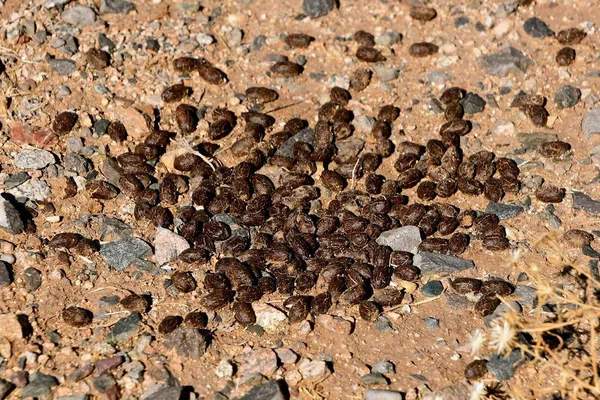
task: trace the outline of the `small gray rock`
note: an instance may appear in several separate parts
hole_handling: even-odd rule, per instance
[[[465,96],[461,101],[463,108],[465,113],[470,114],[480,113],[484,110],[486,103],[484,99],[475,93],[469,92]]]
[[[109,373],[105,373],[93,379],[93,387],[101,393],[107,393],[108,389],[116,385],[117,385],[116,379]]]
[[[427,80],[432,83],[442,84],[452,78],[451,76],[446,73],[439,71],[430,71],[427,76]]]
[[[135,9],[134,3],[128,1],[122,0],[101,0],[99,10],[100,14],[109,14],[114,13],[123,14],[127,14]]]
[[[266,43],[266,37],[263,35],[257,35],[253,41],[252,48],[253,51],[259,51]]]
[[[42,169],[49,165],[54,164],[56,161],[54,155],[50,152],[46,150],[33,149],[31,150],[24,150],[17,154],[14,158],[15,167],[19,169],[32,169],[37,170]]]
[[[98,119],[94,124],[93,129],[94,127],[94,132],[98,137],[104,135],[107,131],[110,124],[110,121],[105,119]]]
[[[138,238],[130,237],[105,244],[101,246],[100,255],[108,265],[120,271],[130,266],[135,259],[144,259],[152,254],[152,248],[144,241]]]
[[[510,379],[513,375],[516,368],[520,365],[523,360],[521,356],[521,352],[519,349],[515,349],[506,357],[496,354],[492,355],[486,365],[489,372],[490,372],[499,380],[506,380]]]
[[[527,57],[519,50],[511,46],[504,48],[497,53],[480,57],[479,59],[485,67],[487,72],[492,75],[504,77],[511,72],[519,71],[526,72],[529,67],[533,65],[533,61]]]
[[[59,384],[58,380],[55,377],[38,372],[34,372],[30,378],[30,382],[22,390],[21,394],[22,398],[36,398],[44,396],[49,396],[51,392],[51,388]]]
[[[370,133],[376,121],[373,117],[365,115],[361,115],[356,118],[353,123],[356,128],[357,131],[363,133]]]
[[[111,218],[101,214],[99,217],[100,240],[104,241],[117,239],[121,239],[129,237],[133,234],[133,229],[127,224],[117,219]]]
[[[532,17],[525,22],[523,26],[524,31],[529,35],[533,37],[542,39],[546,37],[554,35],[554,31],[548,27],[546,23],[540,19],[536,17]]]
[[[76,63],[69,59],[55,59],[57,58],[49,60],[50,68],[61,75],[65,76],[69,75],[74,72],[77,68]]]
[[[142,319],[141,314],[137,312],[133,312],[127,316],[120,319],[111,329],[108,335],[107,340],[108,343],[115,344],[129,340],[132,337],[136,334],[139,328],[140,323]]]
[[[14,390],[15,386],[15,385],[10,382],[3,379],[0,379],[0,400],[3,400],[7,398],[10,393]]]
[[[46,180],[42,179],[31,179],[20,185],[8,191],[8,193],[12,194],[15,198],[20,199],[22,198],[39,201],[42,201],[49,197],[51,193],[51,189]]]
[[[195,360],[200,359],[205,352],[208,345],[206,335],[198,329],[194,328],[190,328],[180,327],[172,332],[163,340],[163,344],[168,348],[174,348],[179,356]]]
[[[294,145],[297,143],[307,143],[314,147],[315,143],[315,134],[314,129],[310,128],[305,128],[282,143],[276,151],[276,155],[282,156],[293,159],[293,155]]]
[[[61,18],[64,22],[77,27],[83,27],[92,25],[95,22],[96,16],[95,12],[90,8],[79,4],[72,7],[68,8],[64,10],[61,14]]]
[[[44,3],[44,7],[47,9],[49,9],[64,5],[72,1],[73,0],[48,0]]]
[[[190,247],[189,243],[184,238],[168,229],[160,227],[157,227],[154,241],[156,262],[160,265],[176,260],[179,255]]]
[[[433,280],[428,282],[421,288],[421,292],[424,296],[429,297],[436,297],[440,295],[443,291],[444,289],[442,282],[438,280]]]
[[[413,264],[420,269],[423,275],[438,273],[452,273],[475,267],[473,261],[454,256],[428,252],[420,252],[415,255]]]
[[[103,296],[100,298],[98,303],[100,308],[103,308],[115,306],[119,304],[120,298],[119,296],[115,295],[105,295],[107,296]]]
[[[525,148],[529,151],[538,149],[540,145],[547,142],[559,140],[558,136],[557,134],[549,133],[534,132],[532,133],[520,132],[516,135],[519,142],[523,144]]]
[[[390,67],[383,65],[375,64],[373,68],[377,77],[384,82],[388,82],[397,79],[399,76],[399,68]]]
[[[314,19],[325,15],[329,13],[334,7],[334,0],[303,0],[303,10],[305,14]]]
[[[364,385],[370,386],[375,385],[385,385],[389,384],[389,382],[387,378],[381,373],[368,373],[370,374],[362,375],[361,379]]]
[[[593,134],[600,134],[600,108],[596,108],[587,112],[582,121],[582,130],[585,138],[589,140]]]
[[[497,203],[490,200],[486,208],[485,213],[492,214],[496,215],[500,220],[504,220],[516,217],[518,215],[524,210],[522,206],[517,205]]]
[[[30,291],[35,291],[41,286],[42,280],[42,276],[41,271],[31,267],[27,267],[24,271],[24,279],[27,286]]]
[[[89,164],[88,160],[84,157],[78,154],[72,153],[67,153],[64,159],[64,166],[67,171],[75,172],[79,175],[84,175],[88,172],[89,168]]]
[[[515,289],[513,295],[517,298],[520,303],[533,309],[537,307],[538,303],[538,298],[536,289],[532,287],[524,285],[518,285]]]
[[[379,236],[376,241],[380,245],[391,247],[393,251],[406,251],[415,254],[421,241],[421,236],[420,229],[415,226],[404,226],[402,227],[383,232]]]
[[[375,36],[375,42],[377,45],[384,46],[391,46],[397,43],[401,40],[401,36],[398,32],[394,31],[388,31],[383,34]]]
[[[182,394],[182,388],[179,386],[168,386],[160,389],[144,399],[147,400],[163,400],[180,399]]]
[[[576,105],[579,101],[581,97],[581,90],[573,86],[569,85],[563,85],[556,92],[554,100],[556,104],[558,109],[570,108]]]
[[[389,373],[395,373],[395,367],[393,363],[389,361],[381,361],[377,362],[371,369],[371,372],[386,374]]]
[[[381,333],[385,332],[394,331],[394,330],[389,320],[385,316],[381,315],[376,319],[374,326],[375,325],[376,330]]]
[[[282,391],[280,386],[278,382],[274,380],[270,380],[262,384],[253,387],[243,396],[238,400],[284,400],[287,398]]]
[[[403,396],[400,392],[388,390],[383,390],[369,389],[364,392],[364,400],[402,400]]]
[[[600,214],[600,201],[595,200],[590,197],[582,192],[578,192],[574,191],[572,194],[573,203],[572,208],[578,210],[583,210],[589,212],[593,214]]]
[[[428,317],[424,322],[425,327],[431,330],[435,330],[439,329],[439,320],[433,317]]]
[[[19,213],[15,207],[7,200],[4,197],[0,196],[0,228],[7,232],[11,234],[17,234],[21,232],[24,228],[24,224]]]
[[[462,17],[459,17],[454,20],[454,24],[457,28],[470,23],[470,22],[469,18],[465,16],[460,16]]]
[[[447,303],[452,309],[457,310],[464,309],[472,307],[474,303],[470,301],[465,296],[447,292],[443,295],[445,296]]]
[[[67,96],[71,94],[71,90],[68,86],[64,85],[60,85],[56,93],[60,96]]]
[[[68,138],[66,143],[67,147],[67,151],[71,153],[79,153],[83,147],[83,143],[81,138],[79,137],[74,136]]]
[[[2,261],[0,261],[0,288],[3,288],[9,286],[12,282],[12,272],[10,268],[10,265]]]
[[[26,172],[22,171],[17,173],[10,176],[4,183],[7,190],[13,189],[14,188],[24,183],[30,179],[31,179],[30,175]]]

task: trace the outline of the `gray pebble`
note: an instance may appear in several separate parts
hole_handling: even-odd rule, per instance
[[[35,291],[41,286],[42,280],[42,276],[40,271],[36,269],[31,267],[27,267],[24,271],[24,279],[27,286],[30,291]]]
[[[395,373],[395,367],[393,363],[389,361],[379,361],[371,368],[371,372],[380,373],[384,374],[391,373],[391,374]]]
[[[507,75],[511,72],[519,71],[526,72],[528,68],[534,64],[532,60],[527,57],[519,50],[510,46],[504,48],[496,53],[478,58],[485,67],[487,72],[492,75],[503,77]]]
[[[280,400],[284,400],[287,398],[278,382],[274,380],[270,380],[266,382],[253,387],[243,396],[239,400]]]
[[[600,201],[595,200],[590,197],[582,192],[573,191],[572,195],[573,203],[572,205],[573,209],[579,210],[583,210],[596,215],[600,213]]]
[[[100,14],[107,14],[112,13],[127,14],[135,9],[134,3],[128,1],[122,0],[101,0],[99,10]]]
[[[78,27],[83,27],[92,25],[95,22],[96,16],[95,12],[91,8],[78,4],[73,7],[67,8],[61,13],[61,17],[62,21],[68,24]]]
[[[375,325],[376,330],[381,333],[385,332],[394,331],[393,327],[391,325],[390,321],[384,316],[380,315],[376,320],[374,325]]]
[[[554,100],[556,104],[558,109],[570,108],[576,105],[579,101],[581,97],[581,93],[580,89],[570,85],[564,85],[559,88],[556,93]]]
[[[11,268],[9,264],[4,262],[0,262],[0,288],[3,288],[9,286],[12,282],[12,272]]]
[[[51,388],[59,384],[58,380],[55,377],[38,372],[34,372],[30,377],[30,381],[22,390],[21,395],[23,399],[30,398],[37,398],[50,395],[52,390]]]
[[[67,96],[71,94],[72,93],[69,87],[65,85],[60,85],[56,93],[60,96]]]
[[[385,385],[389,384],[389,382],[387,378],[381,373],[371,373],[365,375],[361,377],[361,379],[364,385],[370,386],[375,385]]]
[[[31,179],[30,175],[26,172],[22,171],[17,173],[10,176],[4,183],[7,190],[13,189],[14,188],[24,183],[30,179]]]
[[[510,379],[513,375],[516,368],[520,365],[523,360],[519,349],[515,349],[506,357],[496,354],[492,355],[486,365],[488,370],[499,380],[506,380]]]
[[[73,153],[79,153],[83,147],[83,143],[81,138],[79,137],[73,136],[68,138],[66,143],[67,147],[67,151]]]
[[[104,135],[107,131],[110,124],[110,121],[109,121],[105,119],[98,119],[94,124],[94,133],[99,136],[97,137]]]
[[[537,290],[529,286],[523,285],[518,285],[515,289],[513,295],[517,298],[519,302],[531,308],[536,308],[538,301]]]
[[[439,329],[439,320],[433,317],[428,317],[424,322],[426,328],[430,329],[431,330],[435,330]]]
[[[101,256],[108,265],[120,271],[128,267],[136,259],[144,259],[152,254],[152,248],[147,243],[142,240],[137,238],[129,237],[102,245],[100,252]]]
[[[114,344],[127,341],[137,333],[140,324],[142,319],[141,315],[137,312],[133,312],[127,316],[120,319],[111,329],[108,335],[107,340],[108,343]]]
[[[459,27],[470,23],[470,22],[469,18],[465,16],[462,16],[455,19],[454,22],[455,27]]]
[[[415,255],[413,264],[418,267],[423,275],[438,273],[452,273],[475,267],[474,266],[474,261],[458,257],[442,254],[427,252],[420,252]]]
[[[523,26],[524,31],[529,35],[533,37],[542,39],[546,37],[554,35],[554,31],[550,29],[546,23],[540,19],[536,17],[532,17],[525,22]]]
[[[373,68],[377,76],[380,80],[384,82],[388,82],[397,79],[399,76],[399,70],[396,68],[377,64],[373,66]]]
[[[589,140],[593,134],[600,134],[600,108],[596,108],[587,112],[582,121],[582,130],[585,138]]]
[[[54,155],[50,152],[46,150],[33,149],[31,150],[24,150],[17,154],[14,159],[15,166],[19,169],[42,169],[51,164],[55,164],[56,161]]]
[[[0,228],[8,233],[13,234],[17,234],[21,232],[24,228],[24,224],[18,211],[10,202],[3,197],[0,196]]]
[[[381,390],[369,389],[364,392],[364,400],[402,400],[403,396],[400,392],[388,390]]]
[[[466,95],[461,101],[463,108],[465,113],[469,114],[473,114],[481,112],[484,110],[486,104],[485,100],[478,95],[471,92],[466,94]]]
[[[397,43],[401,40],[401,36],[398,32],[392,31],[388,31],[383,34],[375,36],[375,42],[377,45],[389,47]]]
[[[49,60],[50,68],[61,75],[67,76],[74,72],[77,68],[76,64],[74,61],[67,59],[55,59],[57,58]]]
[[[444,288],[440,280],[433,280],[428,282],[421,288],[421,292],[424,296],[429,297],[436,297],[440,295],[443,291]]]
[[[80,175],[83,175],[88,172],[89,168],[89,164],[88,160],[84,157],[80,155],[72,153],[67,153],[64,159],[64,166],[67,171],[75,172]]]
[[[519,205],[507,204],[498,203],[490,201],[487,206],[485,212],[489,214],[495,214],[500,220],[504,220],[516,217],[518,215],[523,211],[523,207]]]
[[[253,41],[252,47],[253,51],[259,51],[266,43],[266,37],[263,35],[257,35]]]
[[[325,15],[329,13],[334,7],[334,0],[303,0],[303,10],[305,14],[314,19]]]
[[[421,234],[419,228],[414,226],[403,226],[405,227],[396,228],[388,231],[382,232],[376,241],[379,245],[386,246],[390,246],[395,251],[405,251],[413,253],[416,253],[418,247],[421,242]]]

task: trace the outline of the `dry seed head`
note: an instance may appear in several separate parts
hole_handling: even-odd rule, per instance
[[[469,341],[466,346],[472,357],[479,354],[485,343],[486,339],[485,332],[477,328],[473,333],[469,334]]]
[[[516,337],[518,332],[517,327],[503,317],[495,320],[491,323],[489,347],[500,354],[507,354],[511,352],[515,346],[517,341]]]
[[[486,393],[486,386],[484,382],[482,381],[477,381],[473,383],[473,384],[470,391],[470,395],[469,399],[472,400],[481,400],[485,399]]]

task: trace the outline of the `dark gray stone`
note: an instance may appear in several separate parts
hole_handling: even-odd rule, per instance
[[[108,343],[112,343],[114,344],[126,341],[136,334],[139,328],[140,323],[142,319],[141,314],[137,312],[133,312],[127,316],[122,318],[113,326],[108,335],[107,340]]]
[[[475,93],[469,92],[461,101],[463,108],[465,113],[470,114],[480,113],[484,110],[486,103],[484,99]]]
[[[435,330],[439,329],[439,320],[433,317],[427,317],[429,318],[425,319],[424,324],[426,327],[427,328],[431,330]]]
[[[121,239],[129,237],[133,234],[133,229],[127,224],[118,219],[108,217],[102,214],[99,217],[100,240],[103,241],[114,239]]]
[[[36,269],[31,267],[27,267],[24,271],[24,279],[27,286],[30,291],[35,291],[41,286],[42,280],[42,275],[40,271]]]
[[[314,147],[315,143],[315,134],[314,129],[310,128],[305,128],[287,140],[282,143],[276,152],[276,155],[283,156],[289,158],[293,158],[294,145],[301,142],[303,143],[307,143]]]
[[[180,400],[182,393],[182,388],[179,386],[169,386],[162,388],[145,398],[145,400]]]
[[[375,385],[385,385],[389,384],[389,382],[387,378],[381,373],[376,372],[374,373],[370,373],[365,375],[361,377],[361,379],[364,385],[370,386]]]
[[[253,41],[252,47],[253,51],[259,51],[266,43],[266,37],[263,35],[257,35]]]
[[[18,211],[9,201],[4,198],[5,197],[0,196],[0,228],[7,232],[11,234],[17,234],[21,232],[24,228],[24,224]]]
[[[21,398],[36,398],[44,396],[49,396],[52,390],[51,388],[59,384],[58,380],[55,377],[38,372],[34,372],[30,377],[30,381],[22,390]]]
[[[15,386],[10,382],[3,379],[0,379],[0,400],[3,400],[7,398],[10,393],[14,390]]]
[[[104,135],[107,131],[110,124],[110,121],[109,121],[105,119],[100,119],[95,122],[93,127],[96,134],[98,136]]]
[[[113,306],[116,306],[118,303],[119,305],[120,297],[116,295],[109,295],[107,296],[102,296],[99,300],[99,307],[102,308]]]
[[[454,22],[455,27],[459,27],[470,23],[470,22],[469,18],[465,16],[462,16],[455,19]]]
[[[382,374],[391,373],[395,373],[395,367],[393,363],[389,361],[380,361],[375,364],[371,369],[371,372],[384,373]]]
[[[100,14],[108,14],[112,13],[127,14],[135,9],[134,3],[128,1],[120,0],[101,0],[100,6],[99,10]]]
[[[519,50],[511,46],[504,48],[497,53],[480,57],[479,59],[485,67],[487,72],[492,75],[503,77],[512,72],[520,71],[521,72],[526,72],[529,67],[533,65],[533,61],[527,57]]]
[[[173,331],[164,339],[163,344],[168,348],[174,348],[179,356],[196,360],[200,359],[205,352],[208,345],[207,340],[207,335],[200,329],[180,327]]]
[[[444,288],[441,281],[437,280],[433,280],[428,282],[421,288],[421,292],[424,296],[429,297],[436,297],[440,295],[443,291]]]
[[[447,303],[451,308],[456,310],[470,308],[475,304],[465,297],[465,296],[447,292],[443,295],[445,296]]]
[[[500,220],[504,220],[516,217],[518,215],[524,210],[522,206],[510,204],[506,204],[498,203],[490,201],[486,208],[485,213],[492,214],[496,215]]]
[[[537,307],[538,299],[537,294],[537,290],[533,287],[522,285],[517,285],[513,294],[517,299],[519,303],[527,306],[531,308]]]
[[[98,37],[98,45],[100,49],[112,52],[116,47],[115,43],[111,40],[104,34],[99,32]]]
[[[308,15],[311,18],[317,18],[325,15],[332,11],[334,7],[334,0],[303,0],[303,7],[304,13]]]
[[[17,173],[10,176],[5,182],[5,186],[7,190],[13,189],[14,188],[24,183],[30,179],[31,179],[30,175],[26,172],[22,171]]]
[[[593,214],[600,214],[600,201],[595,200],[590,197],[582,192],[578,192],[574,191],[572,194],[573,203],[572,208],[578,210],[583,210],[589,212]]]
[[[533,37],[542,39],[546,37],[554,35],[554,31],[548,27],[546,23],[540,19],[536,17],[532,17],[525,22],[523,26],[524,31],[529,35]]]
[[[532,133],[520,132],[517,134],[517,138],[525,147],[529,151],[538,149],[540,145],[547,142],[559,140],[558,135],[553,133],[546,133],[536,132]]]
[[[581,90],[571,85],[563,85],[556,92],[554,100],[556,104],[558,109],[570,108],[576,105],[579,101],[581,97]]]
[[[75,172],[79,175],[85,175],[88,171],[89,167],[89,163],[87,159],[80,155],[73,153],[68,153],[64,158],[64,166],[67,171]]]
[[[55,59],[57,58],[49,60],[49,62],[51,69],[60,74],[65,76],[69,75],[74,72],[77,68],[76,63],[69,59]]]
[[[596,108],[587,112],[585,116],[583,117],[581,125],[583,134],[585,138],[589,140],[591,137],[591,135],[600,134],[600,108]]]
[[[9,286],[12,282],[12,273],[10,265],[2,261],[0,261],[0,288],[3,288]]]
[[[287,397],[282,390],[279,383],[274,380],[270,380],[262,384],[257,385],[252,388],[243,396],[238,399],[240,400],[285,400]]]
[[[93,387],[101,393],[105,393],[108,389],[117,384],[116,380],[115,379],[111,374],[105,373],[93,379]]]
[[[438,273],[452,273],[475,267],[473,261],[454,256],[436,253],[426,252],[420,252],[414,256],[414,265],[418,267],[423,275]]]
[[[140,239],[132,237],[122,239],[102,245],[100,251],[100,255],[108,265],[120,271],[130,266],[135,259],[144,259],[152,254],[152,248],[147,243]]]
[[[394,330],[389,320],[385,316],[381,315],[376,319],[374,326],[375,325],[376,330],[381,333],[386,332],[394,331]]]
[[[521,355],[521,351],[518,349],[514,349],[509,355],[505,357],[497,354],[492,355],[486,365],[489,372],[490,372],[499,380],[506,380],[510,379],[513,375],[516,369],[523,361]]]

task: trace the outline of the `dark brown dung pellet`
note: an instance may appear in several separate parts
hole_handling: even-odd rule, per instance
[[[77,245],[81,238],[81,235],[74,233],[64,232],[66,233],[61,233],[57,234],[49,241],[48,246],[51,247],[60,247],[68,249],[74,248]]]
[[[110,61],[110,56],[107,52],[95,48],[91,48],[85,55],[86,60],[88,64],[91,68],[98,69],[104,69],[109,65]]]
[[[63,311],[61,315],[64,322],[68,325],[74,327],[83,327],[91,324],[93,318],[93,314],[88,310],[80,307],[73,306],[67,308]]]
[[[540,145],[538,149],[539,153],[543,156],[555,160],[563,159],[567,155],[571,148],[571,146],[569,143],[562,141],[551,141],[549,142],[545,142]]]
[[[576,58],[576,50],[570,47],[564,47],[558,51],[555,59],[557,64],[560,66],[568,66],[572,64],[575,60]]]
[[[418,185],[417,190],[417,195],[419,199],[428,201],[433,200],[436,196],[436,188],[437,186],[434,182],[430,181],[423,181]]]
[[[482,284],[481,280],[473,278],[459,278],[454,279],[450,281],[450,285],[455,292],[460,294],[475,293],[479,292]]]
[[[356,57],[360,60],[366,62],[372,63],[385,61],[386,59],[378,50],[373,47],[367,46],[360,46],[356,52]]]
[[[126,140],[127,138],[127,131],[125,127],[121,122],[117,121],[112,121],[109,126],[107,130],[107,133],[109,137],[113,140],[118,142],[122,142]]]
[[[594,239],[594,235],[582,230],[578,229],[569,229],[563,236],[566,242],[570,245],[577,248],[581,248],[585,246],[589,246]]]
[[[561,188],[551,185],[543,185],[535,191],[535,195],[537,199],[543,202],[548,203],[560,203],[564,199],[566,192],[565,188]]]
[[[68,133],[72,130],[74,126],[77,121],[78,117],[76,113],[68,111],[63,111],[56,116],[52,126],[54,131],[59,135],[63,135]]]
[[[147,311],[149,307],[149,301],[145,296],[141,296],[134,293],[127,296],[120,300],[120,304],[128,311],[137,312],[143,313]]]
[[[447,107],[444,112],[444,117],[448,122],[462,119],[464,115],[464,111],[462,105],[459,103],[452,103],[447,106]]]
[[[177,125],[182,133],[190,133],[195,131],[198,123],[197,110],[196,108],[190,105],[186,104],[180,104],[176,109],[175,113],[175,117]]]
[[[583,30],[576,28],[569,28],[560,31],[557,33],[556,38],[560,44],[565,45],[573,45],[578,44],[585,38],[586,34]]]
[[[351,95],[349,91],[340,87],[334,86],[336,87],[331,88],[330,93],[330,97],[331,101],[343,107],[347,105],[351,99]]]
[[[315,40],[315,38],[306,34],[300,33],[291,34],[287,35],[285,39],[285,43],[292,48],[308,48],[311,42]]]
[[[177,102],[181,100],[190,93],[190,88],[181,83],[177,84],[165,88],[161,95],[162,100],[167,103]]]
[[[426,57],[437,53],[439,49],[437,45],[427,42],[418,42],[420,43],[415,43],[410,46],[409,50],[409,54],[414,57]]]
[[[191,292],[196,289],[196,283],[195,281],[189,272],[181,271],[175,271],[171,276],[171,280],[175,288],[179,291],[183,293],[187,293]]]
[[[219,119],[211,124],[208,130],[208,135],[211,140],[218,140],[223,138],[230,134],[233,129],[231,122],[226,119]]]
[[[523,110],[527,116],[534,125],[542,127],[546,125],[548,120],[549,114],[545,107],[536,105],[527,105],[523,107]]]
[[[272,102],[278,99],[278,94],[275,90],[265,87],[248,87],[245,92],[246,100],[252,103],[264,104]]]
[[[90,198],[97,199],[106,200],[115,198],[118,194],[117,188],[111,184],[105,181],[93,181],[86,184],[86,190],[90,192]]]
[[[380,310],[377,304],[371,301],[362,301],[359,305],[359,313],[362,319],[369,322],[372,322],[376,320],[380,312]]]
[[[473,228],[476,232],[484,234],[494,229],[498,226],[499,222],[499,218],[494,214],[483,214],[475,218],[473,222]]]
[[[328,170],[324,170],[321,175],[321,180],[324,186],[333,191],[336,192],[343,190],[346,185],[346,181],[341,175],[334,171]]]
[[[480,195],[483,191],[483,185],[478,181],[474,179],[464,178],[457,178],[457,184],[458,190],[468,195],[475,196]]]
[[[496,251],[506,250],[510,248],[510,243],[508,239],[504,237],[494,236],[487,236],[483,238],[482,243],[483,247],[489,250]]]
[[[461,254],[468,248],[469,242],[469,237],[466,233],[457,232],[452,235],[449,240],[448,247],[450,253],[456,255]]]
[[[506,296],[510,295],[513,291],[513,286],[509,283],[505,281],[501,280],[489,280],[482,282],[480,290],[483,295],[493,295]]]
[[[326,292],[317,295],[312,299],[311,304],[311,309],[310,313],[314,316],[317,316],[322,314],[326,314],[332,306],[332,302],[330,294]]]
[[[487,360],[475,360],[466,365],[464,373],[465,379],[473,381],[481,379],[487,375],[488,371],[487,364]]]
[[[445,105],[449,106],[447,105],[458,103],[463,99],[467,92],[463,89],[458,87],[451,87],[443,91],[440,97],[440,101]]]
[[[283,305],[288,311],[288,319],[289,323],[293,323],[298,322],[304,320],[307,316],[310,310],[309,305],[309,298],[305,296],[292,296],[285,300]]]
[[[502,182],[495,178],[488,178],[484,183],[484,195],[487,199],[495,202],[499,202],[504,196],[504,191],[502,187]]]
[[[353,36],[353,40],[357,43],[362,46],[368,46],[372,47],[375,46],[375,40],[374,35],[370,33],[363,30],[359,30],[355,32]]]
[[[419,244],[418,249],[419,251],[439,253],[445,254],[449,252],[449,240],[442,238],[426,238]]]
[[[501,304],[501,300],[494,295],[485,295],[480,298],[476,303],[474,307],[475,311],[482,317],[492,314],[496,308]]]
[[[454,135],[463,136],[467,134],[471,131],[471,125],[470,121],[461,119],[455,119],[447,122],[443,124],[440,128],[439,132],[441,136],[448,135]]]
[[[237,302],[233,304],[232,309],[234,313],[235,320],[243,326],[248,326],[254,324],[256,321],[256,316],[251,304],[244,302]]]
[[[353,72],[350,78],[350,90],[354,90],[359,92],[365,90],[369,85],[371,81],[372,75],[372,71],[368,69],[360,68]]]
[[[383,307],[392,307],[401,304],[404,297],[404,292],[392,287],[388,287],[375,291],[372,297],[371,296],[371,301],[375,302]]]
[[[198,72],[200,77],[205,81],[211,84],[216,85],[222,85],[228,81],[227,75],[221,70],[209,64],[201,64],[198,68]]]
[[[292,77],[300,75],[303,71],[303,67],[299,64],[288,61],[281,61],[276,63],[270,67],[270,71],[281,76],[288,77]]]
[[[422,21],[424,22],[433,20],[437,16],[437,12],[433,7],[429,7],[422,5],[412,5],[409,12],[410,17],[416,20]]]
[[[160,323],[158,327],[159,333],[163,335],[167,335],[172,332],[180,326],[183,322],[183,318],[180,316],[166,316]]]
[[[187,314],[184,319],[185,324],[189,327],[202,329],[207,327],[208,322],[208,318],[207,313],[194,311]]]

